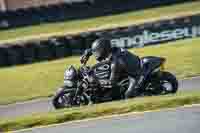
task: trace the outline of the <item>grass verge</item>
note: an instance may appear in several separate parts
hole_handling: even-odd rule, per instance
[[[47,113],[39,114],[33,114],[29,116],[12,120],[4,120],[0,121],[0,130],[3,131],[20,130],[18,129],[30,128],[38,126],[60,123],[76,120],[80,120],[83,119],[116,114],[122,114],[132,112],[138,112],[150,110],[154,110],[159,109],[176,107],[191,104],[195,104],[200,103],[200,93],[199,91],[197,92],[184,92],[178,93],[174,95],[156,96],[152,97],[136,98],[133,100],[120,101],[116,102],[106,103],[85,107],[67,109],[55,111]]]
[[[64,71],[68,65],[75,65],[77,68],[79,65],[79,57],[70,57],[68,58],[54,61],[37,63],[28,65],[0,69],[0,79],[1,83],[0,90],[0,104],[5,104],[22,101],[29,100],[35,98],[42,97],[46,97],[51,95],[55,92],[58,87],[62,85],[63,81],[63,75]],[[178,78],[189,77],[193,76],[200,75],[200,63],[199,59],[200,55],[199,48],[200,50],[200,37],[195,39],[181,40],[182,41],[173,42],[166,44],[148,47],[137,49],[130,49],[130,51],[139,55],[140,56],[147,56],[149,55],[167,57],[166,67],[166,71],[169,71],[175,74]],[[92,58],[89,62],[89,64],[94,64],[95,60]]]
[[[48,24],[43,24],[39,25],[20,28],[13,29],[9,30],[0,31],[0,37],[1,43],[4,43],[3,40],[9,41],[24,40],[24,39],[39,38],[50,36],[76,33],[90,30],[103,29],[118,27],[126,26],[138,23],[142,23],[152,21],[174,17],[183,16],[189,14],[200,13],[199,9],[200,5],[200,1],[193,1],[195,2],[190,2],[182,4],[179,4],[157,8],[149,9],[138,11],[133,11],[116,15],[107,16],[92,18],[91,19],[79,20],[63,22]]]

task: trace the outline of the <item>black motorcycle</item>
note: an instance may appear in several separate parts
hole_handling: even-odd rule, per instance
[[[58,89],[58,90],[54,96],[52,102],[56,109],[70,107],[85,105],[110,101],[114,100],[111,95],[112,91],[112,87],[107,82],[110,76],[110,62],[106,61],[104,62],[98,63],[94,66],[90,67],[84,64],[79,68],[75,70],[74,66],[70,66],[65,72],[64,77],[64,86]],[[164,66],[166,59],[161,57],[148,56],[141,58],[142,72],[139,80],[136,86],[139,91],[137,96],[143,96],[162,95],[172,93],[176,93],[178,89],[178,81],[174,75],[164,70]],[[129,77],[121,80],[118,85],[120,88],[120,94],[118,100],[126,98],[124,96],[125,92],[128,88],[130,81]]]

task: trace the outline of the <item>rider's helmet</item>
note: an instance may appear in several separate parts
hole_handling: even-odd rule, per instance
[[[92,52],[96,59],[96,60],[100,61],[108,57],[111,51],[111,45],[110,40],[105,38],[100,38],[102,39],[98,39],[93,42],[92,47]]]

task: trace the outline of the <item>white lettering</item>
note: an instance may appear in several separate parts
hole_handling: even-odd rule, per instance
[[[128,48],[128,46],[131,46],[131,38],[129,37],[123,37],[125,38],[121,38],[120,41],[120,42],[124,44],[124,47]]]
[[[191,38],[192,37],[196,37],[198,34],[198,27],[194,26],[194,28],[193,26],[191,30],[192,30]]]
[[[185,36],[184,33],[185,35],[185,30],[183,29],[176,29],[175,31],[174,29],[173,36],[174,39],[179,39],[184,37]]]
[[[120,46],[121,44],[119,41],[119,39],[112,39],[111,42],[112,47],[123,47],[124,47],[123,43],[122,46]]]
[[[196,28],[199,29],[197,31],[197,35],[200,36],[200,27]]]
[[[141,35],[135,35],[137,36],[133,37],[132,42],[135,47],[143,47],[144,45],[144,37]],[[129,47],[130,47],[130,46],[129,45]]]
[[[163,41],[171,40],[172,38],[171,37],[171,33],[168,29],[167,31],[164,31],[161,33],[160,40]]]
[[[159,37],[160,39],[160,34],[158,33],[152,33],[148,36],[150,37],[150,42],[154,43],[155,42],[159,41],[160,40]]]
[[[190,35],[189,28],[185,27],[184,29],[185,37],[190,37]]]
[[[167,41],[175,39],[179,39],[187,37],[195,37],[200,36],[200,26],[192,26],[194,27],[190,27],[178,28],[170,30],[166,30],[159,32],[151,32],[147,30],[144,30],[142,34],[138,34],[134,36],[124,37],[112,39],[111,42],[112,46],[123,47],[129,48],[132,47],[142,47],[146,44],[152,43],[156,43],[164,41]]]

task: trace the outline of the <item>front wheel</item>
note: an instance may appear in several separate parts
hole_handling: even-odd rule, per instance
[[[175,76],[169,72],[161,72],[161,74],[159,78],[159,86],[161,93],[161,94],[165,94],[176,93],[178,89],[178,82]]]
[[[75,90],[68,90],[64,88],[60,88],[56,95],[53,97],[52,102],[53,105],[55,109],[68,108],[77,106],[86,105],[89,103],[87,98],[86,95],[83,94],[83,95],[75,97]]]

